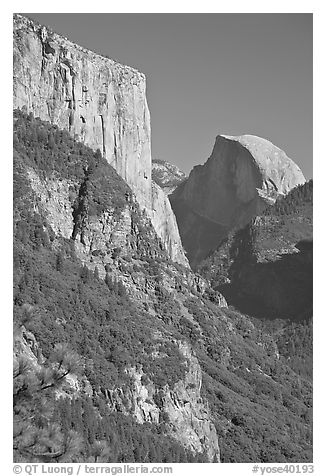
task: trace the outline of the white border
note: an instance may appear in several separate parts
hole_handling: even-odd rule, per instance
[[[11,375],[12,366],[10,357],[12,348],[11,326],[12,306],[12,177],[12,54],[12,16],[13,12],[78,13],[124,12],[135,13],[152,12],[237,13],[314,13],[314,213],[315,217],[314,240],[315,244],[314,299],[315,322],[314,327],[314,451],[315,475],[321,475],[324,456],[323,440],[325,431],[324,410],[325,389],[323,384],[324,366],[324,353],[326,334],[324,324],[326,317],[322,300],[326,267],[324,261],[326,252],[325,183],[325,165],[326,159],[324,150],[325,110],[325,90],[326,86],[325,69],[325,32],[326,25],[325,10],[321,2],[313,1],[284,1],[275,0],[271,2],[245,1],[219,2],[203,1],[193,4],[178,1],[152,2],[147,1],[127,2],[75,2],[58,0],[54,2],[34,1],[16,1],[2,6],[1,19],[1,87],[0,91],[1,109],[1,184],[0,188],[1,218],[0,247],[2,258],[1,280],[0,284],[2,311],[1,367],[1,434],[0,445],[6,469],[1,474],[12,474],[12,445],[11,430],[12,426]],[[200,466],[194,465],[179,465],[174,474],[194,474],[203,470],[208,474],[251,474],[252,464],[224,464],[218,467],[211,465]]]

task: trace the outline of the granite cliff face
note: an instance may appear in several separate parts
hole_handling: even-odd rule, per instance
[[[243,226],[264,209],[266,205],[274,202],[276,197],[287,193],[296,185],[304,183],[305,179],[299,167],[280,149],[267,140],[255,136],[246,135],[238,137],[218,136],[211,156],[204,165],[194,167],[190,174],[189,178],[178,187],[171,196],[172,207],[176,215],[182,240],[187,252],[190,262],[195,265],[208,254],[209,250],[214,250],[231,229]]]
[[[136,195],[140,205],[150,210],[151,204],[151,161],[150,138],[150,118],[145,95],[146,87],[145,76],[132,68],[125,66],[83,48],[20,15],[14,17],[14,108],[25,108],[36,116],[55,124],[60,128],[68,130],[73,136],[95,150],[99,148],[105,158],[129,184]]]
[[[181,241],[175,216],[173,212],[168,198],[162,189],[153,181],[152,184],[152,207],[153,211],[152,218],[152,223],[156,231],[163,241],[171,259],[185,266],[189,266],[187,258],[185,257]]]
[[[67,39],[20,15],[14,15],[14,108],[23,109],[63,129],[68,130],[73,137],[95,150],[99,149],[106,160],[130,186],[139,204],[153,220],[154,226],[158,224],[156,231],[173,259],[183,264],[187,263],[178,234],[178,230],[174,216],[158,216],[158,210],[152,208],[151,145],[150,116],[146,99],[146,80],[144,75],[136,70],[78,46]],[[165,197],[161,197],[167,205],[160,208],[160,212],[174,215]],[[172,227],[161,226],[162,222]]]
[[[220,454],[216,429],[212,422],[212,417],[209,407],[201,397],[202,373],[198,360],[193,354],[189,346],[184,342],[179,342],[178,346],[182,355],[187,361],[187,369],[184,379],[177,382],[172,388],[166,385],[163,389],[159,389],[149,380],[144,384],[145,375],[141,368],[130,367],[126,371],[133,382],[132,390],[124,394],[118,389],[108,395],[109,404],[113,410],[123,408],[126,413],[131,411],[138,422],[142,424],[147,423],[159,423],[163,417],[166,421],[168,434],[195,453],[206,453],[210,462],[220,462]]]

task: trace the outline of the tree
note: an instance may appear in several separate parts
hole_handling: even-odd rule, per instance
[[[69,373],[79,373],[82,367],[80,357],[65,344],[57,344],[48,358],[43,364],[37,363],[27,354],[17,351],[14,362],[13,387],[14,417],[14,445],[15,461],[34,461],[43,462],[71,460],[72,455],[78,454],[81,450],[81,439],[74,431],[66,431],[57,423],[54,413],[53,390],[61,387]],[[17,328],[14,339],[16,349],[24,349],[26,345],[26,330],[22,323],[17,323]],[[26,305],[22,307],[22,316],[26,315],[30,318],[33,308]]]
[[[97,440],[91,445],[90,452],[90,456],[94,458],[94,463],[101,463],[110,462],[112,461],[111,456],[112,458],[112,451],[108,444],[109,443],[105,440]]]
[[[89,270],[86,265],[83,265],[83,267],[81,267],[80,276],[81,281],[85,284],[87,284],[89,282],[90,278],[90,274]]]
[[[57,254],[56,263],[56,270],[60,272],[62,272],[64,268],[64,259],[62,251]]]
[[[94,154],[94,158],[98,161],[102,159],[102,155],[100,149],[98,148]]]
[[[98,280],[100,279],[98,267],[96,265],[94,272],[94,277],[97,281]]]
[[[48,147],[50,150],[54,150],[55,148],[55,143],[53,134],[50,132],[48,136]]]

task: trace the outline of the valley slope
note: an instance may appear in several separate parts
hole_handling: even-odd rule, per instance
[[[234,306],[241,312],[254,317],[255,321],[274,335],[280,351],[297,371],[312,379],[312,326],[313,304],[313,183],[311,179],[304,184],[294,188],[286,197],[278,199],[275,204],[266,208],[262,214],[256,217],[243,229],[231,232],[218,249],[199,265],[198,270],[211,284],[214,289],[219,290],[225,295],[230,305]]]
[[[274,336],[243,314],[228,308],[222,295],[211,288],[206,280],[170,259],[147,216],[143,214],[130,188],[102,157],[54,126],[17,110],[14,120],[14,321],[14,447],[15,461],[26,462],[220,462],[262,461],[267,462],[311,461],[311,381],[297,373],[280,353]]]

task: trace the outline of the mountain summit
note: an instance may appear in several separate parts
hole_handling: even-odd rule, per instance
[[[183,244],[187,251],[189,260],[194,266],[212,250],[216,248],[222,240],[232,228],[238,228],[248,223],[252,217],[257,215],[269,204],[274,203],[276,198],[287,193],[296,185],[304,183],[305,179],[299,167],[279,148],[265,139],[250,135],[234,136],[218,135],[211,156],[204,165],[195,166],[190,174],[188,179],[178,186],[171,196],[171,203],[176,215]]]

